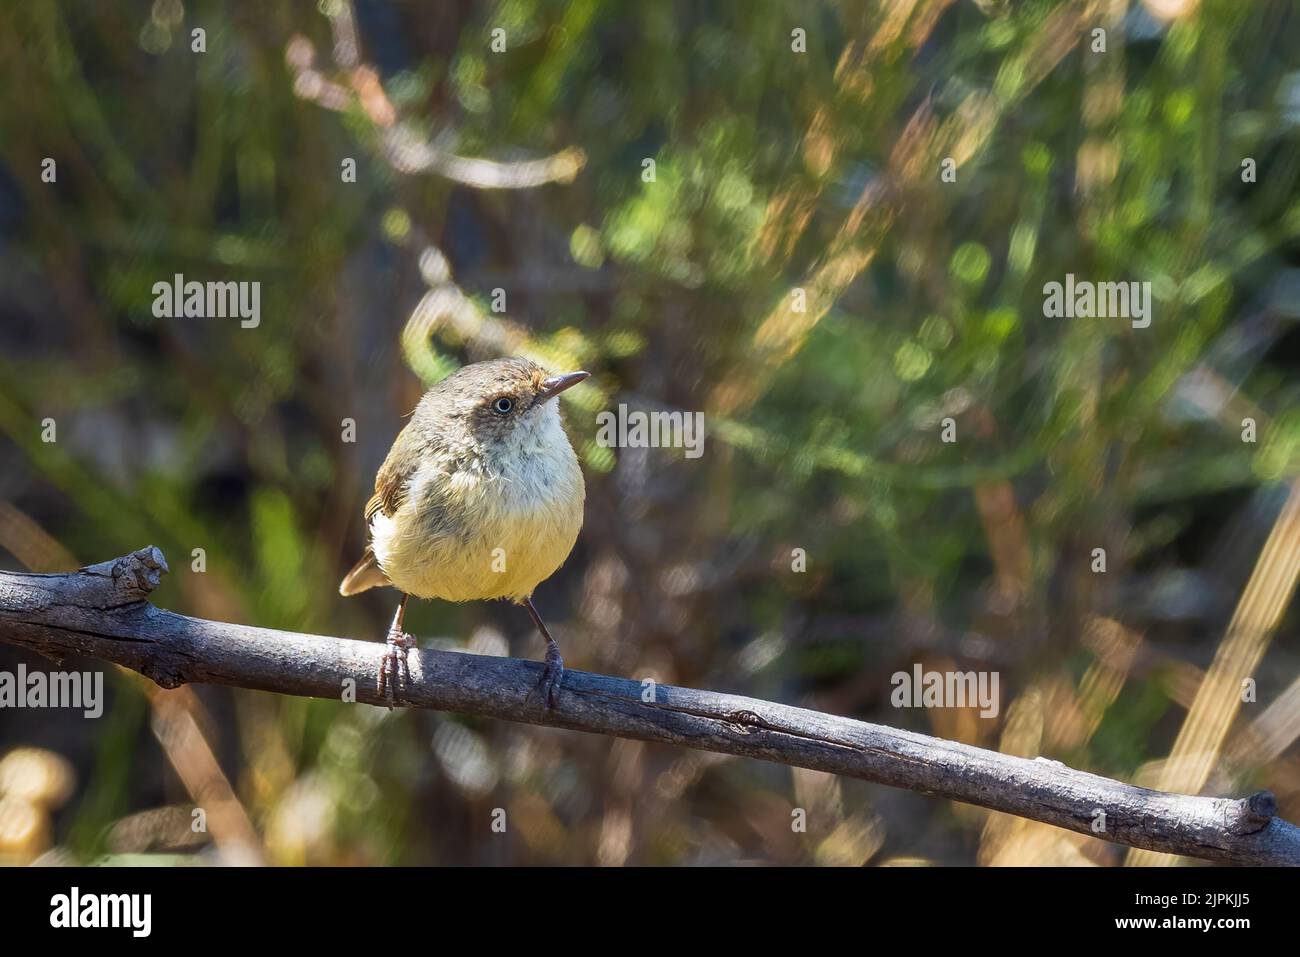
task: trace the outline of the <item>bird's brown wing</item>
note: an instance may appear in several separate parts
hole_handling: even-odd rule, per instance
[[[400,506],[405,497],[407,480],[410,475],[410,470],[403,474],[389,467],[387,460],[376,476],[375,492],[366,504],[364,512],[365,521],[368,529],[371,520],[377,511],[382,511],[385,516],[392,516]]]
[[[371,521],[376,513],[382,511],[384,515],[391,516],[399,509],[406,495],[408,481],[418,463],[414,456],[400,456],[396,454],[400,443],[396,443],[376,475],[375,492],[367,502],[363,512],[368,536]],[[377,564],[372,548],[368,544],[362,557],[346,576],[340,586],[340,593],[346,596],[375,587],[389,584],[386,576]]]
[[[417,449],[408,446],[402,441],[403,436],[399,435],[377,473],[374,493],[367,503],[364,512],[367,529],[376,511],[382,511],[384,515],[391,517],[400,507],[407,493],[408,482],[418,466],[420,461]]]

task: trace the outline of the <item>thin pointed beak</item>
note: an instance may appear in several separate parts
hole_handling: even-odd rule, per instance
[[[547,401],[562,392],[580,383],[590,377],[590,373],[585,371],[577,371],[569,373],[552,376],[544,380],[541,384],[541,389],[537,395],[536,402]]]

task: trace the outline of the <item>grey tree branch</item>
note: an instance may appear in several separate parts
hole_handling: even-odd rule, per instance
[[[409,705],[722,752],[845,775],[969,803],[1088,834],[1104,811],[1102,839],[1152,850],[1238,864],[1300,865],[1300,829],[1275,816],[1275,800],[1267,791],[1239,800],[1157,792],[1069,768],[1058,762],[1020,758],[905,731],[755,699],[664,685],[656,686],[653,701],[643,701],[641,682],[568,670],[556,708],[547,711],[533,690],[541,674],[540,662],[417,649],[410,654]],[[374,680],[385,645],[379,643],[287,632],[191,618],[157,608],[146,600],[167,568],[162,552],[151,546],[124,557],[63,575],[0,572],[0,639],[60,660],[74,654],[128,666],[168,688],[187,682],[207,683],[340,700],[351,686],[358,702],[380,704]]]

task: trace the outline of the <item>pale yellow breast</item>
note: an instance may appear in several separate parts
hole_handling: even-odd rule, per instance
[[[559,421],[558,410],[540,410],[534,429],[521,430],[516,443],[493,459],[462,459],[454,470],[447,461],[425,463],[411,479],[403,504],[391,518],[378,513],[371,522],[372,545],[379,565],[397,588],[416,597],[460,601],[499,598],[518,600],[529,596],[538,584],[553,574],[567,558],[581,528],[585,493],[580,467]],[[440,511],[428,508],[435,497],[446,503]],[[435,496],[435,487],[447,493]]]

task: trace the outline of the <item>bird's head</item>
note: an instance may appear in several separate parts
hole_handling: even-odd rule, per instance
[[[578,371],[553,375],[533,361],[521,357],[475,363],[462,367],[430,390],[423,403],[454,432],[460,432],[477,445],[499,453],[539,451],[556,439],[556,429],[562,430],[556,396],[590,377],[588,372]]]

